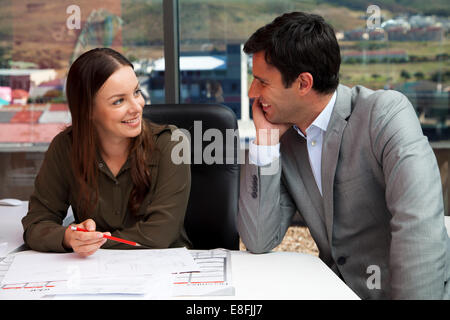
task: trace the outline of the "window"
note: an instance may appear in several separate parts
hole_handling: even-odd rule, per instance
[[[42,162],[44,153],[53,137],[72,122],[65,97],[64,86],[69,66],[83,52],[96,47],[111,47],[121,52],[133,63],[147,101],[150,102],[150,74],[153,70],[155,60],[163,56],[162,0],[89,0],[71,1],[25,0],[18,1],[0,0],[0,197],[16,197],[22,199],[27,199],[32,190],[35,176]],[[159,101],[158,96],[164,89],[164,83],[156,82],[155,103]]]
[[[187,91],[183,98],[183,102],[220,102],[230,107],[236,114],[239,119],[245,120],[251,117],[245,92],[252,78],[249,63],[241,65],[241,59],[249,59],[241,54],[241,46],[256,29],[269,22],[282,13],[296,10],[312,12],[322,15],[335,29],[341,48],[342,61],[341,70],[341,83],[350,86],[358,84],[374,89],[392,89],[400,91],[407,95],[415,107],[425,133],[431,141],[450,140],[450,116],[448,111],[450,84],[449,46],[446,36],[450,25],[448,17],[450,5],[443,1],[427,7],[417,3],[414,8],[417,13],[411,14],[411,7],[394,6],[388,2],[370,7],[364,3],[356,4],[349,1],[316,1],[312,0],[299,2],[285,1],[254,1],[179,0],[180,32],[180,55],[181,83],[207,81],[211,83],[203,94],[195,97]],[[203,70],[203,77],[194,80],[190,72]],[[247,81],[241,81],[248,76]]]
[[[181,102],[218,102],[230,107],[237,115],[241,138],[252,139],[255,133],[251,118],[251,107],[246,93],[252,80],[251,60],[240,52],[242,45],[254,31],[283,13],[293,11],[305,11],[320,14],[334,27],[341,51],[340,83],[351,87],[358,84],[373,89],[392,89],[404,93],[413,104],[424,133],[428,138],[436,154],[443,178],[444,196],[446,208],[450,194],[448,190],[450,175],[446,174],[449,163],[450,149],[450,115],[449,111],[450,79],[450,45],[448,41],[450,4],[444,0],[431,3],[398,4],[394,5],[389,1],[379,1],[377,6],[370,6],[365,2],[322,0],[293,1],[267,0],[227,1],[205,0],[179,0],[180,50],[181,83],[208,82],[205,91],[185,90]],[[195,79],[182,71],[187,70],[211,71],[201,78]],[[187,64],[186,59],[197,60],[192,64]]]

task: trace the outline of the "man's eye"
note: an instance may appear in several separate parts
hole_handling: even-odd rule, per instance
[[[125,99],[121,98],[113,102],[113,105],[120,105],[123,101]]]
[[[142,92],[142,90],[141,89],[137,89],[135,92],[135,96],[137,96],[141,94]]]

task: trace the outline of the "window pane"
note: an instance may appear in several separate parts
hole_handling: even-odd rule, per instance
[[[238,118],[247,119],[246,98],[241,95],[242,76],[248,74],[247,85],[251,79],[251,71],[247,63],[247,72],[240,66],[240,46],[256,29],[269,22],[282,13],[297,10],[317,13],[323,16],[335,28],[342,52],[341,83],[351,86],[358,84],[374,89],[388,88],[400,91],[408,96],[416,109],[426,135],[432,140],[448,140],[450,135],[448,117],[448,92],[450,78],[449,55],[449,45],[446,39],[449,23],[448,15],[450,5],[444,1],[432,6],[415,5],[416,14],[405,16],[401,12],[411,12],[410,8],[381,3],[379,7],[370,7],[364,3],[358,4],[345,1],[336,6],[336,1],[254,1],[180,0],[180,44],[181,102],[217,102],[225,104],[235,111]]]
[[[321,15],[334,27],[341,51],[340,83],[349,86],[362,85],[372,89],[392,89],[404,93],[410,100],[416,111],[424,133],[428,137],[437,156],[443,181],[445,205],[450,197],[448,168],[450,149],[450,122],[449,105],[450,83],[450,45],[447,38],[450,25],[450,2],[442,0],[427,2],[410,2],[404,5],[387,1],[379,1],[377,6],[370,6],[366,2],[344,1],[324,1],[230,0],[226,1],[210,0],[180,0],[180,34],[181,102],[219,102],[228,106],[237,114],[241,138],[252,139],[255,133],[251,118],[251,108],[246,95],[252,79],[251,61],[241,64],[240,47],[252,33],[281,14],[292,11],[304,11]]]
[[[252,80],[251,69],[251,58],[242,53],[242,46],[249,36],[258,28],[271,21],[280,14],[298,9],[313,9],[313,3],[304,2],[300,5],[291,1],[284,0],[272,1],[260,1],[255,0],[243,1],[231,0],[227,1],[207,0],[179,0],[180,40],[180,73],[181,103],[221,103],[232,109],[237,115],[241,139],[247,141],[255,136],[254,127],[251,118],[251,108],[247,94],[247,90]]]
[[[150,103],[149,78],[154,60],[163,56],[162,0],[83,0],[79,1],[21,0],[0,0],[0,178],[0,197],[18,197],[25,200],[31,191],[35,176],[43,160],[43,155],[53,137],[72,122],[65,96],[64,86],[69,66],[81,53],[96,47],[110,47],[122,53],[132,62],[139,77],[146,101]]]

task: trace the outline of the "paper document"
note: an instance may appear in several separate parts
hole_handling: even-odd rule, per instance
[[[59,300],[61,295],[119,295],[126,295],[141,296],[134,298],[157,299],[164,299],[173,296],[173,291],[171,285],[175,276],[174,274],[168,273],[158,273],[135,277],[94,278],[82,279],[76,283],[65,281],[50,293],[53,295],[57,295]]]
[[[189,251],[200,268],[200,272],[194,272],[178,274],[175,279],[174,286],[174,296],[188,296],[211,295],[234,295],[235,291],[231,280],[231,255],[229,251],[224,249],[216,249],[212,250],[191,250]]]
[[[188,250],[184,247],[175,249],[149,250],[109,250],[101,249],[91,256],[86,258],[81,257],[74,253],[44,253],[32,251],[20,252],[8,255],[0,264],[0,299],[35,299],[46,298],[69,299],[86,298],[99,299],[107,297],[142,299],[165,299],[173,296],[234,295],[234,288],[231,280],[231,255],[229,251],[223,249],[207,250]]]
[[[175,248],[173,249],[158,249],[118,250],[100,249],[94,254],[88,257],[82,257],[75,253],[45,253],[33,251],[18,252],[1,284],[70,280],[80,278],[95,278],[114,277],[135,276],[160,273],[173,273],[195,271],[199,271],[199,267],[186,248]]]
[[[14,283],[2,284],[0,287],[0,300],[9,299],[35,299],[39,298],[49,292],[53,290],[58,284],[58,282],[45,281],[47,282],[26,283]],[[10,253],[12,254],[8,254],[4,260],[0,261],[0,283],[2,283],[5,276],[8,271],[11,264],[14,258],[15,253]]]
[[[10,254],[0,261],[0,284],[1,284],[12,262],[13,256],[13,254]]]
[[[0,286],[0,300],[9,299],[39,299],[43,298],[74,299],[80,298],[84,299],[89,298],[97,299],[108,298],[113,294],[116,298],[149,299],[166,299],[173,296],[173,285],[175,274],[165,273],[163,273],[133,277],[95,278],[73,278],[69,280],[36,282],[4,283]],[[1,283],[14,259],[14,254],[10,254],[4,260],[0,262],[0,283]]]
[[[8,252],[8,244],[9,243],[5,242],[0,241],[0,260],[6,256]]]
[[[199,267],[189,252],[186,248],[177,248],[173,249],[113,250],[98,250],[94,255],[84,258],[75,253],[45,253],[33,251],[26,251],[8,255],[0,264],[0,299],[37,299],[45,296],[63,298],[90,295],[94,298],[112,294],[124,297],[128,295],[136,295],[140,298],[149,299],[163,299],[173,296],[173,286],[175,273],[191,271],[200,271]]]

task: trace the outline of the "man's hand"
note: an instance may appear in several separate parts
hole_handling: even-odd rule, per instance
[[[108,232],[103,233],[99,232],[95,232],[96,226],[95,222],[91,219],[87,219],[80,224],[74,226],[85,229],[91,231],[89,232],[77,231],[71,230],[70,226],[66,229],[63,242],[63,246],[67,248],[72,248],[74,252],[79,254],[84,257],[91,255],[97,251],[106,241],[108,239],[103,238],[103,234],[112,235]]]
[[[253,119],[256,130],[256,137],[255,144],[260,145],[274,145],[278,144],[281,137],[289,128],[291,126],[288,124],[274,124],[268,121],[265,116],[258,98],[255,98],[252,105],[252,109]]]

